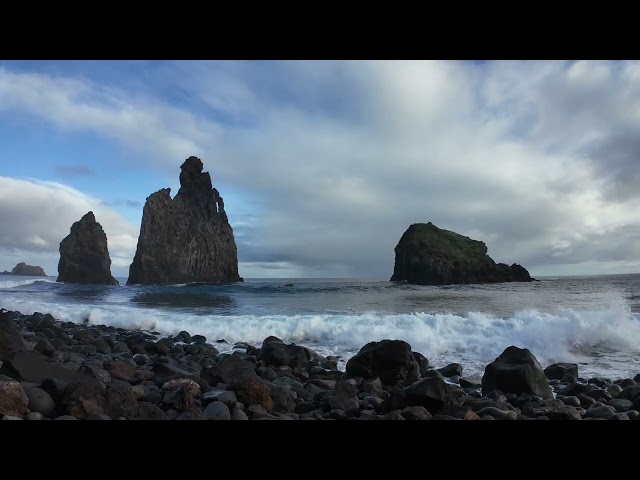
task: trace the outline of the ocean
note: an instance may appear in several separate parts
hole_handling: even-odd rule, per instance
[[[36,312],[49,313],[61,320],[152,331],[167,335],[185,330],[192,334],[205,335],[210,342],[227,341],[214,344],[221,352],[232,351],[234,342],[246,342],[259,346],[264,338],[274,335],[286,341],[306,346],[323,355],[340,355],[339,369],[344,369],[347,360],[368,342],[389,339],[405,340],[438,368],[452,362],[462,363],[464,376],[481,376],[485,367],[510,345],[529,348],[544,367],[555,362],[578,362],[580,377],[600,376],[614,379],[634,376],[640,372],[640,274],[626,275],[566,277],[541,277],[538,282],[483,285],[422,286],[393,283],[385,280],[340,279],[245,279],[245,283],[226,285],[125,286],[126,278],[118,278],[122,286],[96,286],[55,283],[55,277],[28,277],[0,275],[0,307],[28,314]]]

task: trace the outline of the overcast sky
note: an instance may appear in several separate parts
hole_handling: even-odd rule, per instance
[[[640,272],[640,62],[445,61],[176,61],[0,61],[0,270],[10,269],[20,261],[43,266],[49,275],[57,275],[58,247],[73,222],[92,209],[107,234],[114,276],[126,277],[135,251],[144,202],[148,195],[166,186],[178,193],[180,165],[191,154],[200,157],[222,197],[238,244],[240,274],[245,277],[350,277],[389,278],[393,271],[395,245],[409,224],[426,221],[485,242],[494,261],[523,264],[533,276]]]

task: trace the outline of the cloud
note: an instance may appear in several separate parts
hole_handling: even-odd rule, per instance
[[[391,276],[393,268],[393,249],[405,229],[414,222],[428,222],[485,241],[494,260],[521,263],[535,273],[537,266],[548,271],[601,261],[624,269],[635,261],[639,239],[640,177],[636,159],[640,153],[640,62],[408,62],[310,62],[174,62],[153,66],[154,89],[131,91],[84,78],[13,72],[0,67],[0,110],[26,113],[66,131],[92,131],[121,144],[131,161],[158,169],[176,180],[180,163],[191,154],[200,156],[222,195],[238,241],[240,263],[251,272],[284,270],[299,275]],[[156,92],[179,92],[179,102],[164,95]],[[32,235],[28,243],[38,249],[40,240]]]
[[[55,167],[55,172],[62,175],[85,176],[95,176],[96,174],[95,170],[91,167],[87,165],[60,165]]]
[[[110,208],[103,206],[100,201],[77,190],[60,183],[0,177],[0,223],[3,227],[0,231],[0,258],[5,263],[11,263],[10,257],[36,258],[50,275],[56,275],[59,257],[58,250],[60,241],[68,235],[72,224],[77,221],[90,210],[94,212],[96,219],[102,226],[108,238],[108,246],[112,263],[112,269],[127,269],[135,252],[139,228],[131,224]]]

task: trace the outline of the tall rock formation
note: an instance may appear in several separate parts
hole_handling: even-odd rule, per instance
[[[34,266],[28,265],[24,262],[20,262],[13,268],[11,272],[5,271],[1,274],[10,275],[35,276],[47,276],[43,269],[39,266]]]
[[[526,269],[516,263],[510,266],[502,263],[496,264],[487,254],[487,248],[484,242],[474,240],[451,231],[440,229],[430,222],[426,224],[412,224],[404,233],[395,249],[395,260],[394,273],[390,281],[405,281],[416,284],[434,285],[515,282],[529,282],[533,280]]]
[[[100,224],[96,222],[94,214],[90,211],[71,226],[70,233],[60,244],[60,259],[58,267],[58,282],[92,284],[119,285],[118,281],[111,275],[110,268],[111,262],[108,250],[106,235]]]
[[[180,182],[181,186],[177,195],[171,200],[169,188],[161,189],[148,197],[145,204],[136,254],[130,268],[127,284],[170,284],[196,282],[217,283],[231,283],[243,281],[238,272],[237,250],[232,229],[228,221],[222,197],[212,185],[209,173],[203,171],[203,163],[199,158],[191,156],[181,165]]]

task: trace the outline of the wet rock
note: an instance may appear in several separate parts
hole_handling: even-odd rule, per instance
[[[371,342],[361,348],[359,352],[347,362],[346,371],[350,376],[359,376],[365,378],[379,377],[384,385],[394,385],[398,383],[409,385],[420,378],[420,367],[413,355],[409,344],[399,340],[383,340],[379,342]]]
[[[546,399],[553,396],[546,377],[539,363],[533,354],[527,349],[521,349],[511,345],[493,362],[486,366],[482,382],[482,389],[483,395],[487,392],[496,389],[517,394],[528,393],[536,395]]]
[[[544,369],[544,373],[549,380],[558,379],[558,380],[562,379],[565,375],[569,375],[578,378],[578,365],[574,363],[557,363],[551,365]]]
[[[452,363],[448,365],[437,370],[443,375],[443,377],[447,378],[455,376],[462,377],[463,367],[458,363]]]

